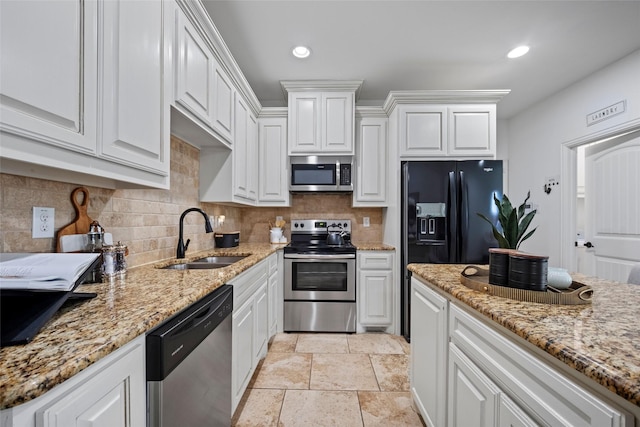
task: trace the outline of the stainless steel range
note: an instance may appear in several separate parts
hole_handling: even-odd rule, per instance
[[[313,219],[315,220],[293,220],[291,226],[291,243],[284,248],[285,283],[284,296],[284,330],[288,332],[300,331],[311,332],[356,332],[356,248],[351,243],[351,220],[331,220]]]

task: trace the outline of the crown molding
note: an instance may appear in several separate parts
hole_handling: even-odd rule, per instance
[[[284,80],[280,82],[282,90],[286,99],[288,99],[288,92],[292,91],[297,92],[326,91],[353,91],[355,94],[355,100],[357,101],[363,81],[364,80]]]
[[[355,106],[355,117],[371,117],[384,118],[388,118],[388,115],[384,109],[380,106]]]
[[[288,118],[288,107],[263,107],[260,112],[258,119],[267,118]]]
[[[480,103],[497,103],[505,96],[510,93],[510,90],[432,90],[398,91],[390,91],[382,107],[388,114],[399,104],[425,104],[448,103],[463,103],[467,104]]]

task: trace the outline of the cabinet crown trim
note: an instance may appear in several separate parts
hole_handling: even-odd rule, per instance
[[[398,104],[426,104],[449,103],[474,104],[475,103],[498,103],[502,98],[510,93],[510,89],[502,89],[500,90],[423,90],[401,91],[390,91],[382,107],[389,115]]]
[[[351,91],[355,92],[355,100],[357,101],[363,80],[284,80],[280,82],[285,99],[288,99],[288,92],[321,91]]]

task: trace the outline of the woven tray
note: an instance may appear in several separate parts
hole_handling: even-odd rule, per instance
[[[462,284],[471,289],[485,293],[490,295],[503,297],[521,301],[551,304],[573,305],[584,304],[590,304],[593,294],[592,288],[579,282],[573,281],[569,288],[562,290],[548,286],[546,292],[526,290],[522,289],[500,286],[489,283],[489,270],[475,266],[466,266],[461,274],[460,280]]]

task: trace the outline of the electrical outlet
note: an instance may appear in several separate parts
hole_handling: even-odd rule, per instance
[[[370,225],[370,218],[368,217],[363,217],[363,226],[365,227],[369,227]]]
[[[54,238],[54,219],[55,209],[46,207],[33,207],[32,237],[33,238]]]
[[[276,221],[282,221],[283,219],[283,217],[281,216],[276,216]]]

